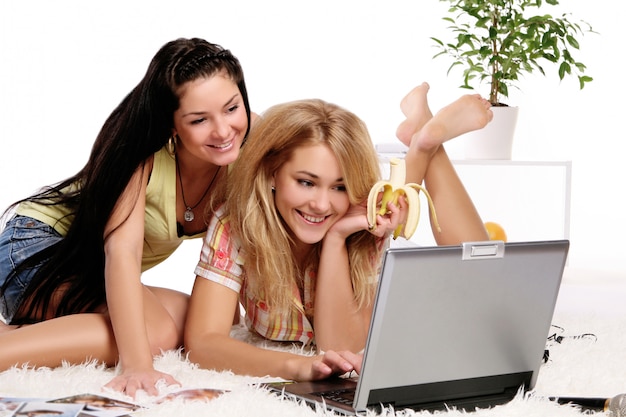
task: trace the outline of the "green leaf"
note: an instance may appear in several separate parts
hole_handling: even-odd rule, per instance
[[[432,41],[440,51],[434,57],[446,55],[453,61],[447,72],[457,67],[463,68],[462,75],[464,88],[471,88],[487,82],[491,87],[490,100],[499,96],[507,96],[511,87],[520,88],[516,85],[528,74],[538,72],[545,75],[543,64],[547,63],[556,67],[560,80],[569,75],[578,77],[580,88],[593,79],[585,74],[586,68],[584,64],[575,60],[568,49],[580,50],[579,37],[587,33],[595,33],[587,22],[574,20],[570,13],[563,13],[558,17],[553,17],[549,9],[559,4],[558,0],[439,0],[449,4],[448,15],[442,19],[449,25],[447,29],[454,36],[453,41],[447,42],[440,37],[431,37]]]
[[[581,90],[584,88],[585,83],[590,82],[594,79],[593,78],[588,76],[580,76],[578,77],[579,81],[579,86]]]
[[[566,38],[569,44],[576,49],[579,49],[579,44],[577,40],[572,36],[571,35],[567,35]]]
[[[566,62],[562,62],[559,68],[558,74],[559,72],[559,78],[562,80],[566,74],[571,74],[571,68],[570,64]]]
[[[443,42],[436,38],[432,37],[430,39],[436,42],[439,46],[443,46],[444,45]]]

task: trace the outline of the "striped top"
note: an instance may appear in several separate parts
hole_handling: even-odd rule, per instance
[[[268,307],[261,297],[257,298],[253,297],[247,289],[248,284],[244,267],[244,260],[236,240],[232,238],[230,229],[229,218],[225,216],[222,209],[218,209],[210,220],[199,260],[195,270],[196,275],[223,285],[239,293],[241,303],[246,311],[245,321],[248,328],[253,330],[269,340],[300,342],[306,345],[314,343],[313,320],[313,313],[316,271],[309,268],[305,272],[303,292],[302,297],[296,284],[294,283],[292,305],[289,315],[276,315],[271,321]]]

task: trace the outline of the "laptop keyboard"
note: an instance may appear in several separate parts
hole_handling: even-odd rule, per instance
[[[336,390],[326,391],[315,393],[312,395],[317,395],[325,399],[330,400],[351,406],[354,400],[355,390],[353,389],[340,389]]]

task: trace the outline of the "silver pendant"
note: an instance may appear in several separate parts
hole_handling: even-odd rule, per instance
[[[184,213],[184,219],[186,222],[190,222],[194,220],[195,216],[190,207],[187,207],[186,211]]]

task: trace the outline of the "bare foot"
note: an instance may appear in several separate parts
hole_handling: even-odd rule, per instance
[[[483,128],[493,117],[490,103],[478,94],[465,95],[443,108],[432,118],[423,127],[415,136],[412,142],[416,142],[416,146],[425,151],[431,151],[446,141],[468,132]]]
[[[400,106],[402,112],[407,118],[397,127],[396,135],[401,142],[407,146],[409,146],[413,135],[425,125],[432,117],[432,113],[428,105],[427,96],[430,86],[425,82],[410,91],[402,100]]]

